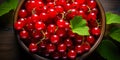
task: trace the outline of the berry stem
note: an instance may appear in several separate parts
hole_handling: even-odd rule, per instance
[[[88,12],[91,12],[91,10],[89,6],[87,6],[88,8]]]
[[[37,8],[33,8],[32,13],[32,15],[36,13],[35,9]]]
[[[97,21],[96,19],[97,27],[100,27],[101,26],[99,22],[98,23],[98,19]]]
[[[72,0],[73,3],[76,1]]]
[[[64,13],[64,12],[60,14],[62,14],[62,18],[60,19],[64,19],[65,15]]]
[[[41,31],[43,35],[43,37],[44,38],[40,39],[41,40],[37,42],[36,45],[37,45],[43,41],[46,37],[45,38],[45,33],[42,31]]]

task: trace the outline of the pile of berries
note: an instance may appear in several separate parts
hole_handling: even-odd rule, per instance
[[[100,36],[101,32],[100,28],[101,22],[98,17],[99,13],[99,11],[97,7],[97,4],[95,0],[25,0],[25,1],[20,9],[18,13],[18,20],[15,22],[14,27],[17,32],[18,33],[20,38],[25,44],[29,49],[30,52],[33,53],[37,54],[41,56],[44,56],[45,58],[61,60],[76,59],[77,56],[79,55],[79,56],[90,50],[90,49],[94,44],[98,38]],[[73,33],[70,27],[70,20],[74,18],[76,16],[80,16],[87,21],[87,26],[89,27],[89,31],[90,35],[88,36],[81,36],[75,33]]]

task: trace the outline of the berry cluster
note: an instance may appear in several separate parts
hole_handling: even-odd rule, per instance
[[[98,18],[99,11],[97,7],[97,4],[95,0],[26,0],[22,6],[18,13],[18,19],[16,23],[14,24],[14,28],[17,30],[19,35],[21,39],[28,47],[30,52],[39,54],[39,55],[47,57],[53,59],[60,59],[64,60],[69,59],[74,59],[79,55],[81,55],[90,50],[90,49],[95,42],[99,36],[101,32],[100,28],[100,24],[101,24]],[[70,27],[70,20],[76,16],[80,16],[87,21],[87,25],[89,28],[90,36],[81,36],[75,33],[73,33]]]

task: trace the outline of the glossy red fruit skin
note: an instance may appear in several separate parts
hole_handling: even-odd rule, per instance
[[[96,21],[97,16],[96,15],[96,14],[92,12],[88,14],[88,20],[90,21],[93,20],[91,21]]]
[[[71,47],[73,44],[71,39],[67,38],[64,42],[65,43],[67,47]]]
[[[91,8],[96,8],[97,4],[95,0],[89,0],[91,1],[87,1],[89,2],[87,3],[90,9]]]
[[[51,44],[48,44],[46,47],[48,52],[50,53],[55,51],[56,48],[55,45]]]
[[[56,3],[56,5],[60,5],[64,7],[67,2],[65,1],[67,0],[57,0]]]
[[[68,21],[69,20],[76,16],[77,14],[77,10],[75,9],[70,9],[70,12],[68,12],[67,17]]]
[[[27,39],[29,36],[28,32],[24,30],[20,32],[20,38],[25,39]]]
[[[67,48],[65,44],[63,43],[61,44],[59,44],[57,49],[58,49],[59,52],[65,52]]]
[[[50,10],[49,8],[47,12],[49,17],[50,18],[55,18],[57,14],[57,12],[54,8],[50,8]]]
[[[99,11],[98,10],[97,8],[92,8],[91,12],[95,13],[97,15]]]
[[[95,43],[95,39],[94,36],[88,36],[86,40],[88,40],[86,41],[92,45]]]
[[[49,24],[51,25],[48,25],[47,30],[49,33],[55,33],[55,32],[57,28],[58,27],[53,24]]]
[[[60,59],[60,54],[58,52],[54,52],[52,56],[53,58],[53,59],[57,60]]]
[[[63,13],[64,10],[62,6],[55,6],[55,10],[59,13]]]
[[[83,37],[81,36],[77,36],[75,40],[77,42],[75,43],[81,44],[83,40]]]
[[[70,37],[75,37],[77,35],[71,31],[68,31],[69,38]]]
[[[82,44],[83,48],[84,46],[84,51],[89,51],[91,47],[90,44],[86,43]]]
[[[54,8],[55,6],[56,5],[52,2],[48,2],[47,5],[48,8]]]
[[[40,13],[39,18],[41,21],[46,22],[48,19],[48,14],[43,12],[44,13]]]
[[[67,11],[71,9],[71,5],[72,4],[68,3],[64,6],[65,11]]]
[[[31,21],[35,23],[39,21],[39,16],[37,14],[33,14],[31,17]]]
[[[91,29],[91,33],[94,35],[99,36],[101,32],[100,28],[99,27],[95,27]]]
[[[44,23],[39,21],[40,22],[36,22],[35,24],[35,28],[38,30],[44,30],[45,28],[45,24]]]
[[[17,30],[21,30],[24,26],[24,23],[20,21],[18,21],[14,24],[14,28]]]
[[[65,53],[61,53],[61,57],[63,60],[67,60],[68,56],[67,58],[67,52],[63,52]]]
[[[51,43],[55,43],[54,44],[59,42],[60,39],[58,35],[52,35],[50,39]]]
[[[88,12],[89,9],[88,8],[86,4],[82,4],[81,7],[81,8],[84,12]]]
[[[33,31],[32,33],[32,37],[36,39],[42,38],[43,37],[41,32],[39,31]]]
[[[21,9],[18,13],[19,17],[21,18],[25,18],[27,15],[27,11],[25,9]]]
[[[34,30],[34,26],[33,23],[27,23],[26,25],[26,29],[29,31],[33,31]]]
[[[65,26],[65,21],[62,19],[58,20],[57,21],[57,26],[60,28],[64,28]]]
[[[28,0],[26,3],[25,7],[29,13],[30,12],[34,9],[33,8],[37,7],[36,6],[36,2],[32,0]]]
[[[81,4],[85,3],[85,0],[74,0],[79,3],[77,4]]]
[[[84,47],[81,45],[77,45],[76,47],[75,45],[75,50],[78,54],[82,54],[84,51]]]
[[[79,10],[77,14],[78,16],[82,16],[82,18],[86,18],[86,14],[83,10]]]
[[[70,26],[69,22],[65,22],[65,28],[64,26],[65,30],[66,31],[70,30]]]
[[[74,2],[71,4],[72,8],[72,9],[76,9],[76,11],[79,7],[79,6],[78,2]]]
[[[40,48],[45,49],[46,47],[46,43],[42,42],[39,44]]]
[[[70,50],[67,55],[68,55],[68,58],[73,59],[75,59],[77,54],[74,50]]]
[[[58,29],[56,32],[56,34],[60,37],[61,37],[65,36],[66,32],[65,29]]]
[[[29,51],[33,53],[37,52],[38,48],[36,44],[35,43],[31,43],[29,46]]]

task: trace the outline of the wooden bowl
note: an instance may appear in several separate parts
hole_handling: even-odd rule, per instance
[[[105,17],[105,13],[103,8],[101,4],[98,0],[96,0],[98,6],[99,12],[99,18],[101,22],[101,33],[98,39],[89,51],[78,57],[77,56],[77,60],[82,60],[87,56],[91,54],[89,53],[92,53],[98,46],[102,40],[102,39],[104,35],[105,29],[105,23],[106,25],[105,19],[106,21]],[[16,35],[18,39],[18,43],[23,47],[23,49],[31,55],[37,60],[51,60],[46,58],[45,58],[36,54],[31,54],[28,49],[28,47],[22,42],[24,41],[21,41],[19,36],[18,35],[17,33]],[[20,2],[16,10],[14,17],[14,23],[17,21],[18,17],[18,12],[25,1],[26,0],[20,0]]]

